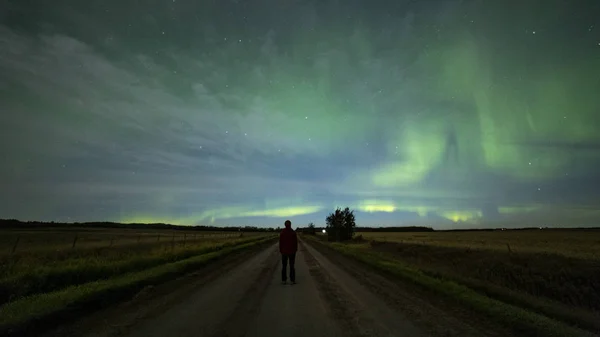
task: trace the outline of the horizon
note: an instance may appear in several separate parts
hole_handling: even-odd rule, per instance
[[[564,229],[579,229],[583,230],[590,229],[600,229],[600,225],[582,225],[560,226],[533,225],[529,224],[520,226],[516,224],[507,224],[503,222],[499,223],[488,223],[483,226],[477,226],[474,224],[465,224],[469,226],[458,226],[451,228],[439,228],[434,224],[421,223],[417,224],[407,224],[385,225],[378,224],[364,225],[357,224],[355,228],[360,229],[368,228],[379,229],[391,228],[389,229],[408,228],[420,228],[437,231],[470,231],[493,230],[521,230],[534,229],[538,230],[543,229],[555,230]],[[143,226],[147,225],[149,226],[156,225],[185,228],[186,227],[192,228],[196,227],[219,228],[239,228],[250,227],[260,229],[275,229],[285,227],[281,224],[272,225],[258,224],[240,224],[236,225],[231,223],[225,224],[175,224],[160,222],[124,222],[104,221],[98,220],[94,221],[66,222],[49,221],[31,220],[7,219],[0,219],[0,223],[14,221],[25,224],[34,223],[53,225],[78,225],[101,224],[106,224]],[[296,224],[292,221],[292,228],[307,228],[311,223]],[[312,222],[319,229],[328,227],[327,225]]]

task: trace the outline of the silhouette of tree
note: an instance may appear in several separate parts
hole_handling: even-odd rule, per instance
[[[332,213],[327,216],[326,219],[327,226],[326,229],[328,236],[328,241],[346,241],[352,239],[356,226],[355,217],[353,213],[354,211],[347,207],[343,210],[338,208]]]
[[[306,233],[310,235],[314,235],[316,234],[316,230],[315,226],[312,222],[308,224],[308,229],[307,227]]]

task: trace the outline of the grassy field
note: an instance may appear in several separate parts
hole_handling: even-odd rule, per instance
[[[15,229],[8,229],[0,230],[0,256],[8,254],[21,253],[27,253],[39,251],[46,252],[52,250],[65,250],[87,248],[97,248],[143,244],[153,244],[158,242],[169,243],[173,242],[181,243],[214,238],[223,238],[239,236],[241,233],[231,232],[216,232],[169,230],[151,229],[143,230],[123,228],[124,229],[108,228],[38,228],[21,230]],[[244,235],[254,235],[258,233],[244,233]]]
[[[600,230],[545,230],[517,230],[495,231],[464,231],[408,233],[397,232],[391,233],[366,232],[356,233],[367,239],[388,242],[422,244],[445,247],[481,249],[498,251],[522,253],[544,253],[579,258],[600,260]]]
[[[107,294],[112,291],[135,290],[140,285],[161,281],[204,264],[220,256],[272,240],[275,236],[266,233],[188,232],[168,230],[98,229],[62,230],[58,229],[26,230],[0,230],[1,243],[0,270],[0,327],[27,323],[29,319],[61,311],[65,307],[98,299],[99,294]]]
[[[411,275],[411,281],[424,286],[437,288],[437,292],[449,292],[449,296],[456,297],[458,293],[449,291],[454,285],[463,287],[472,293],[461,301],[469,302],[478,296],[496,301],[495,307],[506,305],[505,317],[522,317],[514,310],[521,310],[596,332],[600,332],[600,282],[600,258],[599,254],[600,231],[582,231],[533,230],[529,231],[402,233],[357,233],[358,239],[349,244],[329,244],[332,248],[384,269],[402,270],[401,276]],[[448,282],[443,290],[437,281]],[[521,323],[530,321],[535,325],[536,321],[522,318]],[[493,309],[475,308],[485,312]],[[503,315],[496,313],[497,318]]]

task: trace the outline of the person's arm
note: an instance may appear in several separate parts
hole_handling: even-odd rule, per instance
[[[298,240],[296,232],[295,231],[293,237],[294,247],[294,251],[297,252],[298,248]]]
[[[280,232],[279,243],[279,249],[280,253],[281,253],[283,237],[283,232]]]

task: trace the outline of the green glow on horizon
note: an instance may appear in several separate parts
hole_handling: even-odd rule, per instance
[[[459,222],[468,222],[473,220],[480,219],[483,215],[481,211],[468,211],[464,210],[466,211],[445,211],[439,212],[439,215],[444,217],[447,219],[451,220],[456,223]]]
[[[359,211],[370,213],[375,212],[389,212],[387,213],[395,212],[397,209],[393,202],[387,201],[370,200],[366,200],[359,203],[356,207]]]
[[[538,210],[542,208],[542,206],[505,206],[503,207],[498,207],[498,212],[501,214],[511,214],[526,213]]]
[[[126,223],[164,223],[180,225],[211,224],[218,220],[247,217],[261,217],[278,218],[291,217],[315,213],[325,208],[317,205],[307,205],[305,206],[296,206],[260,209],[259,207],[245,206],[240,206],[222,207],[185,217],[178,217],[168,218],[157,216],[140,216],[126,217],[118,221]]]

